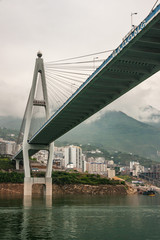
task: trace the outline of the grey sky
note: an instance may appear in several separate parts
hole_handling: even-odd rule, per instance
[[[32,77],[37,50],[42,50],[44,61],[50,61],[88,54],[115,48],[121,43],[123,37],[127,34],[131,27],[131,20],[130,16],[131,12],[139,12],[133,19],[135,25],[138,25],[147,15],[156,1],[154,0],[61,0],[0,0],[0,28],[1,32],[0,49],[0,116],[5,115],[23,116],[24,111],[31,85]],[[160,109],[159,101],[160,97],[160,86],[159,79],[160,75],[159,73],[154,76],[142,84],[108,107],[108,109],[113,108],[124,111],[132,115],[137,114],[137,108],[142,105],[149,104]]]

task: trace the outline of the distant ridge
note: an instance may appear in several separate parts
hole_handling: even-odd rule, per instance
[[[155,109],[150,106],[146,106],[141,115],[145,117],[141,119],[141,121],[136,120],[134,118],[130,117],[122,112],[114,111],[109,111],[102,115],[98,114],[97,120],[88,121],[78,126],[68,133],[62,137],[57,141],[65,141],[69,143],[86,144],[90,143],[98,146],[102,146],[109,150],[118,150],[124,152],[131,152],[135,154],[153,159],[157,159],[157,152],[160,152],[160,117],[158,113]],[[22,119],[10,116],[4,117],[0,116],[0,128],[5,128],[13,130],[19,130],[20,128]],[[141,122],[143,119],[147,123]],[[156,116],[156,121],[154,121]]]
[[[0,116],[0,128],[5,128],[15,130],[19,130],[21,125],[22,119],[17,117],[9,116]]]
[[[98,119],[89,123],[84,123],[80,125],[59,139],[59,141],[65,141],[73,143],[86,144],[88,143],[93,144],[101,145],[108,149],[117,150],[125,152],[131,152],[135,154],[153,159],[157,158],[157,151],[160,151],[160,130],[154,127],[149,125],[150,124],[143,123],[130,117],[122,112],[113,111],[109,111],[103,115]]]

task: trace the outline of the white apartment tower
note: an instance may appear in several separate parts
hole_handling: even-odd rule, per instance
[[[75,146],[71,145],[66,147],[65,146],[64,153],[65,167],[67,167],[67,165],[71,165],[74,167],[72,168],[82,169],[82,150],[79,146]]]

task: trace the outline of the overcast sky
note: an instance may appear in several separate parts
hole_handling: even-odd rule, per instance
[[[131,27],[131,12],[137,12],[138,14],[133,16],[133,22],[136,26],[147,16],[156,1],[154,0],[55,0],[0,0],[0,29],[1,33],[0,42],[0,116],[9,115],[18,116],[22,117],[23,115],[31,85],[36,55],[38,50],[42,51],[45,62],[93,53],[110,49],[114,49],[121,43],[122,39],[129,31]],[[108,109],[115,109],[123,111],[132,116],[136,115],[138,107],[149,104],[160,109],[160,74],[158,73],[131,91],[109,106]]]

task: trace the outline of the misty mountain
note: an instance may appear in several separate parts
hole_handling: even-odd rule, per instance
[[[94,145],[101,146],[109,150],[118,150],[124,152],[130,152],[146,157],[154,159],[157,157],[157,151],[160,151],[160,127],[158,130],[158,123],[160,123],[160,112],[152,107],[148,105],[146,108],[142,109],[141,120],[139,121],[121,112],[111,111],[99,116],[96,120],[88,121],[81,124],[59,139],[59,141],[65,141],[70,143],[85,144],[89,143]],[[0,117],[0,128],[6,128],[15,130],[19,130],[22,121],[20,118],[10,117]],[[146,121],[146,123],[140,122],[142,121]]]
[[[160,128],[160,110],[157,109],[152,106],[148,105],[148,106],[141,107],[140,106],[138,115],[136,118],[137,120],[150,125],[155,126],[159,128]],[[19,130],[21,125],[22,119],[17,117],[9,116],[0,116],[0,127],[3,128],[7,128],[15,130]],[[34,119],[32,120],[33,130],[35,127],[37,131],[38,130],[37,128],[45,122],[44,119],[41,119],[38,121],[38,127],[36,121]],[[94,117],[97,118],[98,120],[98,117]],[[36,128],[35,126],[36,124]]]
[[[21,125],[22,119],[17,117],[9,116],[0,116],[0,128],[5,128],[15,130],[19,130]]]
[[[138,110],[140,110],[138,118],[139,121],[140,119],[140,121],[156,127],[159,128],[160,128],[160,110],[157,109],[152,106],[148,105],[149,106],[142,107]]]
[[[160,130],[148,124],[140,122],[141,121],[136,120],[121,112],[110,111],[101,116],[102,117],[93,122],[81,124],[59,139],[59,141],[65,141],[70,143],[87,144],[89,143],[95,145],[99,146],[100,145],[109,150],[117,150],[125,152],[129,152],[154,159],[157,157],[157,151],[160,151]]]

